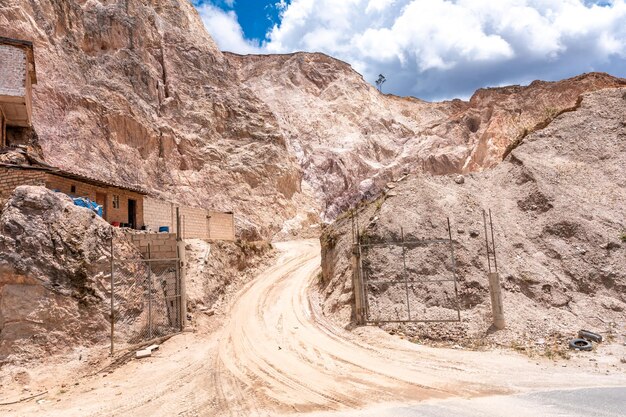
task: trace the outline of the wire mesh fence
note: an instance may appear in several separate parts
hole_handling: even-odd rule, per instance
[[[422,239],[405,239],[404,230],[400,229],[400,239],[385,239],[362,236],[359,230],[358,219],[353,216],[353,248],[355,275],[355,296],[358,321],[362,323],[427,322],[443,322],[460,321],[460,308],[458,296],[456,265],[449,218],[447,221],[448,238]]]
[[[414,241],[398,242],[369,246],[361,245],[361,275],[365,294],[366,321],[375,323],[392,322],[459,321],[459,306],[456,291],[456,285],[451,258],[449,242],[443,240],[424,242]]]
[[[178,259],[159,260],[145,259],[114,259],[112,267],[112,291],[111,314],[112,320],[111,333],[111,351],[154,339],[163,336],[181,331],[183,315],[181,303],[181,285]]]

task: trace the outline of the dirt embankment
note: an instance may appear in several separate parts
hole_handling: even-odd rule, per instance
[[[388,325],[387,329],[417,339],[430,339],[470,345],[496,344],[523,350],[562,350],[564,341],[581,328],[589,328],[620,337],[626,323],[626,178],[626,88],[584,94],[579,109],[561,115],[545,128],[529,135],[501,164],[492,170],[463,177],[412,175],[389,186],[387,194],[359,209],[361,233],[371,240],[399,238],[401,226],[407,238],[447,237],[446,216],[451,218],[459,285],[459,297],[462,320],[459,324],[430,324]],[[344,216],[326,229],[322,238],[324,311],[347,326],[353,318],[350,257],[351,243],[351,225],[349,216]],[[499,270],[504,291],[504,306],[508,329],[496,332],[489,331],[491,316],[487,277],[487,261],[482,219],[482,209],[492,209]],[[416,285],[410,294],[416,316],[427,318],[454,308],[454,286],[431,287]],[[450,272],[446,249],[407,257],[409,270],[416,279],[435,278]],[[405,287],[379,285],[369,288],[374,310],[393,316],[404,310]],[[368,267],[384,279],[398,275],[398,258],[379,251],[372,253]]]
[[[275,252],[271,244],[265,241],[251,242],[239,240],[235,242],[214,242],[210,243],[195,239],[186,242],[186,256],[188,263],[186,288],[188,303],[188,309],[195,319],[202,314],[221,314],[226,313],[228,303],[239,289],[247,283],[271,262],[274,258]]]

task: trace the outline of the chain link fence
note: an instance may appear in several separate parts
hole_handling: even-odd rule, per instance
[[[459,321],[460,313],[454,268],[454,260],[449,241],[444,239],[432,240],[389,242],[374,244],[361,244],[360,274],[364,291],[366,321],[375,323],[398,322],[436,322]]]
[[[111,300],[111,352],[181,331],[183,325],[182,294],[180,271],[178,258],[164,260],[160,259],[117,259],[112,259]]]
[[[457,322],[461,320],[457,281],[456,263],[450,222],[447,218],[448,236],[443,238],[417,239],[405,239],[404,228],[400,228],[399,238],[391,236],[386,238],[364,235],[360,232],[357,211],[352,217],[353,255],[353,280],[357,318],[358,323]]]

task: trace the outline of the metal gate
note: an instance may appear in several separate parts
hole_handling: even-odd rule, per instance
[[[356,304],[357,321],[362,324],[422,322],[457,322],[461,320],[454,249],[449,219],[447,219],[448,234],[447,238],[415,239],[405,240],[404,229],[400,228],[400,239],[374,239],[359,232],[358,217],[353,219],[353,282]]]
[[[181,295],[182,293],[179,257],[168,259],[150,259],[150,247],[147,258],[134,258],[124,259],[122,254],[116,257],[112,257],[111,270],[111,294],[110,307],[111,329],[111,355],[116,348],[121,348],[152,340],[170,334],[182,331],[184,315]],[[110,251],[113,255],[113,244]]]

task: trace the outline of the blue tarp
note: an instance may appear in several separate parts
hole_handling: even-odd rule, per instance
[[[72,198],[76,206],[84,207],[89,209],[93,211],[101,217],[103,216],[103,210],[102,206],[94,202],[87,198],[82,197],[78,197],[76,198]]]

